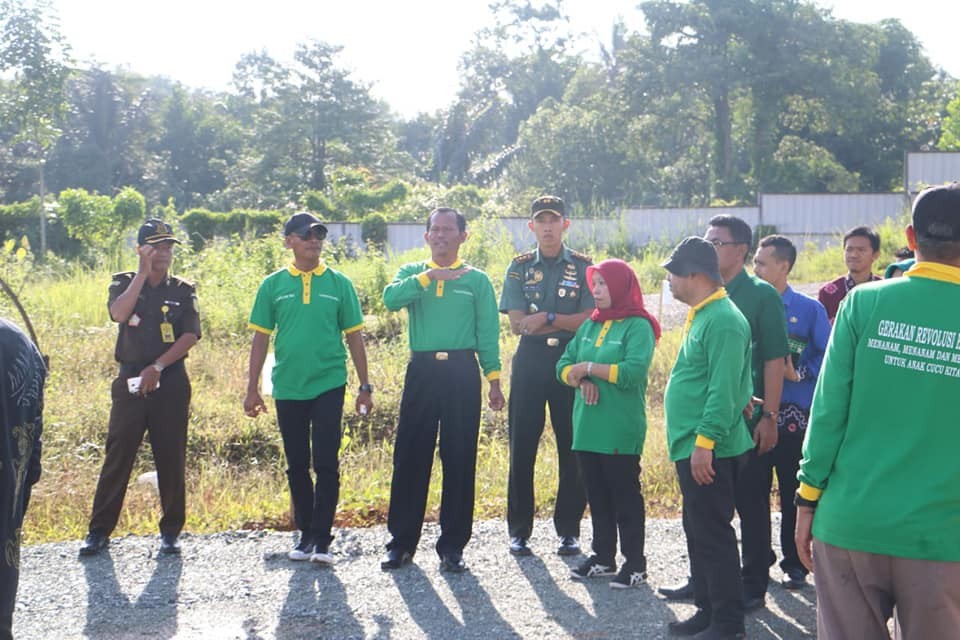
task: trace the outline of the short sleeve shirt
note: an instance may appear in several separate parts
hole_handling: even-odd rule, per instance
[[[595,304],[589,284],[586,279],[586,268],[592,264],[591,259],[587,256],[571,250],[564,246],[560,255],[554,259],[541,256],[538,249],[515,257],[509,265],[504,280],[499,307],[501,314],[518,309],[530,314],[544,311],[567,315],[580,313],[594,308]],[[558,329],[555,333],[543,334],[547,337],[573,337],[573,332]]]
[[[171,345],[185,333],[191,333],[201,338],[201,328],[198,303],[195,286],[191,283],[175,276],[169,276],[154,287],[147,282],[143,286],[131,314],[125,322],[120,323],[114,357],[120,363],[144,366],[154,361],[169,349]],[[136,274],[132,271],[114,274],[108,293],[108,308],[129,286]],[[164,333],[163,324],[171,324],[172,336]]]
[[[346,356],[343,334],[362,330],[363,316],[354,286],[347,277],[321,263],[313,272],[301,272],[291,265],[268,276],[260,285],[250,316],[249,328],[269,335],[275,332],[275,364],[271,373],[274,398],[280,400],[304,400],[314,398],[326,391],[344,385],[347,379]]]
[[[763,398],[764,391],[763,366],[766,361],[784,357],[790,353],[787,336],[786,321],[782,299],[777,290],[768,283],[743,270],[725,286],[731,300],[741,312],[750,325],[752,340],[752,360],[753,394]]]
[[[823,285],[818,292],[818,299],[825,308],[829,319],[832,324],[838,312],[840,304],[849,292],[856,286],[856,282],[847,274]],[[871,281],[882,280],[879,276],[871,273]]]

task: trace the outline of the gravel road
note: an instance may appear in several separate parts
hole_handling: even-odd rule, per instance
[[[16,639],[96,638],[113,640],[138,638],[257,639],[343,638],[665,638],[667,622],[693,614],[692,604],[671,604],[654,594],[657,586],[678,584],[688,572],[680,520],[647,520],[648,584],[639,589],[611,590],[605,578],[579,582],[569,578],[569,567],[580,560],[557,557],[551,522],[537,522],[532,543],[534,556],[519,558],[509,555],[504,522],[475,522],[474,535],[464,554],[470,570],[457,576],[439,572],[433,546],[438,533],[436,524],[428,524],[413,564],[395,572],[381,572],[378,562],[388,535],[384,527],[340,530],[332,546],[337,562],[332,569],[287,560],[286,552],[293,544],[292,534],[243,531],[184,537],[182,557],[157,557],[158,538],[130,536],[113,540],[107,554],[81,560],[77,557],[78,541],[25,547],[22,552],[22,575],[14,623]],[[748,638],[809,638],[815,636],[814,586],[795,593],[779,587],[780,571],[774,566],[767,609],[747,616]],[[584,542],[589,544],[589,521],[583,522]]]

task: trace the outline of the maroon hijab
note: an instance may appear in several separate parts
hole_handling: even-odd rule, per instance
[[[655,334],[655,339],[659,340],[661,333],[661,327],[656,318],[645,309],[641,287],[634,272],[626,262],[618,259],[608,259],[587,268],[587,281],[592,288],[593,274],[599,272],[608,286],[612,305],[606,309],[595,308],[590,316],[593,321],[600,322],[634,316],[643,317],[649,321]]]

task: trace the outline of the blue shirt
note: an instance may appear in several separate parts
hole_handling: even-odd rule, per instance
[[[825,307],[816,299],[795,291],[788,285],[782,295],[787,323],[788,341],[794,365],[801,378],[800,382],[784,381],[781,403],[793,403],[804,409],[809,409],[811,405],[815,386],[820,370],[831,331],[831,326]]]

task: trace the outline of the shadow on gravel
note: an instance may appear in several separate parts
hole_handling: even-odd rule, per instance
[[[160,640],[173,638],[177,631],[177,596],[182,570],[182,558],[174,556],[155,559],[153,572],[148,583],[133,603],[120,587],[112,557],[108,550],[96,557],[84,559],[82,563],[87,584],[87,616],[83,634],[90,637],[110,637],[120,628],[129,626],[131,618],[148,620],[151,636]]]
[[[753,614],[748,614],[748,621],[752,616],[759,628],[751,637],[762,638],[814,638],[816,634],[816,591],[811,585],[802,590],[794,592],[772,586],[768,593],[768,601],[772,600],[781,613],[777,614],[765,609]]]
[[[570,634],[575,637],[582,635],[584,630],[595,621],[593,614],[589,612],[579,603],[561,590],[546,565],[539,557],[534,555],[523,557],[513,557],[524,577],[530,584],[540,601],[543,609],[547,615]],[[571,579],[567,576],[562,579]]]
[[[287,596],[280,611],[274,637],[279,639],[322,638],[330,637],[361,638],[365,635],[363,627],[352,614],[344,585],[332,570],[307,562],[290,562],[288,566],[291,573],[288,583]]]
[[[506,622],[492,604],[488,595],[469,571],[461,574],[441,574],[457,603],[463,618],[462,623],[449,609],[438,593],[428,577],[418,565],[412,564],[405,568],[389,572],[410,616],[428,638],[440,639],[457,638],[498,638],[519,637],[518,633]]]

